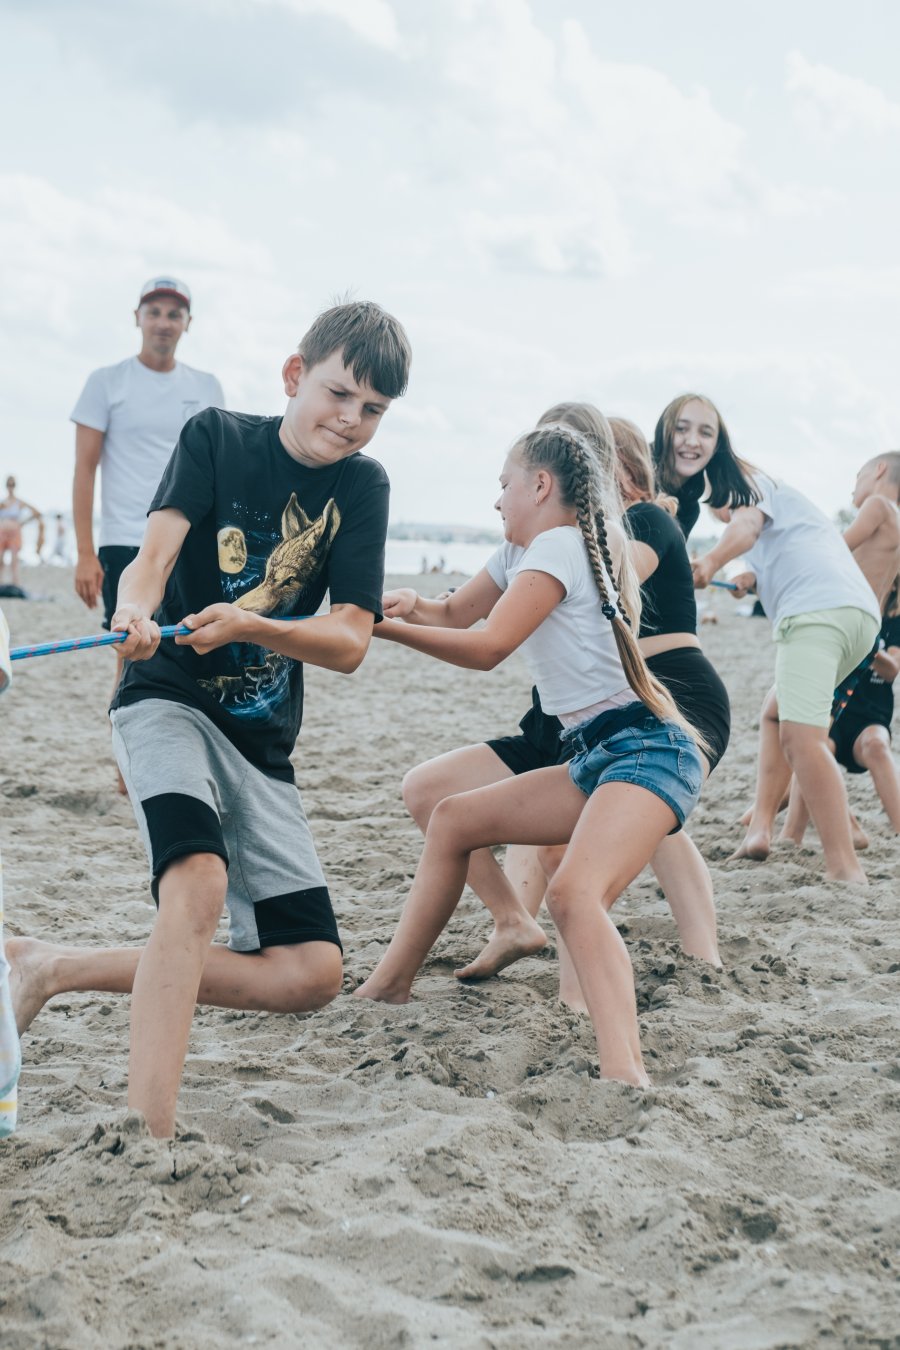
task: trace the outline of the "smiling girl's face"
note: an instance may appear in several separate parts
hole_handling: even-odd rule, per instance
[[[684,481],[705,470],[715,452],[719,434],[719,424],[717,415],[711,407],[700,399],[693,399],[685,403],[679,413],[673,430],[671,460],[672,471],[678,479]]]

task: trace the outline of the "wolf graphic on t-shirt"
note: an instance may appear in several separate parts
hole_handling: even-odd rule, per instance
[[[311,521],[292,492],[281,518],[281,537],[267,555],[262,579],[232,602],[236,607],[269,617],[280,617],[303,612],[305,596],[326,563],[328,553],[341,522],[340,512],[333,498],[328,501],[319,517]],[[257,663],[243,664],[239,674],[200,679],[198,683],[232,714],[251,718],[269,715],[269,711],[286,693],[292,659],[249,644],[233,644],[233,651],[256,658]],[[220,530],[218,536],[220,570],[228,577],[228,590],[233,585],[232,578],[234,572],[247,570],[250,556],[243,530],[232,524]]]

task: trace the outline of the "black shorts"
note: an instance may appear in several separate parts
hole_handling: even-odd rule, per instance
[[[567,762],[574,753],[571,745],[564,745],[560,740],[561,724],[558,718],[544,713],[541,707],[537,689],[532,688],[532,706],[519,723],[521,734],[492,739],[485,742],[509,769],[516,775]]]
[[[700,648],[683,647],[647,658],[647,666],[652,673],[669,692],[682,715],[700,732],[710,746],[706,754],[712,772],[725,752],[730,738],[730,703],[726,687],[717,672]]]
[[[122,571],[133,561],[139,551],[137,547],[109,545],[99,547],[98,556],[104,575],[102,593],[104,609],[103,629],[109,631],[112,616],[116,609],[118,586]]]
[[[868,726],[879,725],[885,726],[890,739],[890,724],[882,721],[872,714],[862,714],[848,708],[836,719],[828,733],[835,746],[834,754],[837,762],[851,774],[861,774],[867,772],[866,768],[858,764],[853,755],[853,748],[858,737]]]

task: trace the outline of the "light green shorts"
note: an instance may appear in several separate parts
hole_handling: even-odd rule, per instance
[[[775,678],[779,720],[827,728],[830,724],[834,689],[871,651],[879,630],[879,621],[873,616],[855,606],[808,612],[782,619],[775,628],[774,639],[777,645]]]

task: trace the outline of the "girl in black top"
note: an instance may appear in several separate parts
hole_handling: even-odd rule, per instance
[[[664,410],[655,429],[652,452],[657,482],[662,492],[673,494],[677,504],[676,518],[686,540],[699,518],[701,496],[708,490],[707,503],[713,507],[754,505],[760,497],[752,482],[752,466],[735,455],[727,429],[715,405],[705,397],[691,392],[676,397]]]

